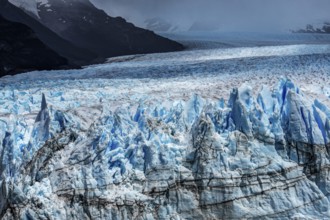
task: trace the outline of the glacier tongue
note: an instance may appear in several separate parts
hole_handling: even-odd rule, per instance
[[[255,97],[252,88],[247,85],[232,90],[228,102],[221,100],[217,102],[206,100],[195,94],[189,101],[173,101],[171,106],[164,106],[141,100],[136,108],[122,106],[114,110],[100,98],[100,104],[87,109],[76,103],[75,110],[70,111],[64,110],[55,105],[48,104],[44,95],[36,101],[33,95],[22,94],[29,99],[20,106],[8,106],[2,111],[9,111],[10,117],[0,120],[0,214],[3,219],[208,219],[276,218],[280,219],[305,218],[330,218],[329,201],[330,180],[329,182],[330,112],[327,106],[318,100],[309,99],[289,80],[283,79],[273,91],[265,85]],[[31,114],[32,103],[42,103],[38,114]],[[15,96],[14,91],[3,93],[5,100],[11,100]],[[61,92],[52,96],[63,99],[64,94]]]

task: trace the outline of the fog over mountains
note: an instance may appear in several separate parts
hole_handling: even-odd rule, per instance
[[[330,19],[329,11],[330,7],[330,1],[326,0],[279,0],[275,1],[267,0],[251,0],[247,1],[241,0],[234,0],[230,1],[224,0],[169,0],[165,1],[157,0],[111,0],[107,1],[101,0],[93,0],[94,4],[115,16],[120,15],[139,26],[146,27],[145,20],[157,17],[179,26],[183,30],[187,30],[196,22],[201,23],[207,26],[214,26],[223,31],[239,31],[244,29],[251,30],[281,30],[295,29],[299,27],[303,27],[308,23],[320,23]]]

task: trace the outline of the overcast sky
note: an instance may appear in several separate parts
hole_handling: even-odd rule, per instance
[[[139,26],[143,26],[146,19],[157,17],[161,18],[181,27],[188,27],[197,21],[206,25],[216,25],[222,30],[241,30],[242,28],[251,29],[262,29],[270,26],[275,30],[280,30],[293,29],[299,27],[303,27],[308,23],[320,23],[327,20],[330,21],[330,0],[92,0],[98,7],[103,9],[113,16],[121,16]]]

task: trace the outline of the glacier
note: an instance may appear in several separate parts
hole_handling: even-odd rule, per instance
[[[313,218],[326,218],[330,216],[329,207],[329,192],[330,188],[329,173],[330,109],[317,100],[310,100],[289,79],[282,79],[274,91],[264,86],[257,96],[253,96],[251,87],[244,85],[231,91],[228,101],[209,102],[196,95],[186,102],[182,101],[174,102],[170,108],[159,105],[155,106],[141,101],[134,111],[126,108],[117,108],[114,112],[104,106],[88,112],[78,120],[79,112],[62,111],[48,105],[44,94],[36,103],[40,103],[40,110],[37,115],[27,115],[19,119],[13,114],[6,120],[1,119],[1,214],[4,219],[136,219],[224,218],[228,219],[251,218],[293,218],[301,215]],[[13,99],[13,93],[6,93],[4,98]],[[27,109],[32,99],[25,103],[23,108]],[[34,119],[32,124],[27,122]],[[12,107],[18,111],[17,106]]]
[[[330,94],[328,76],[330,69],[330,47],[326,45],[282,45],[274,46],[185,51],[174,53],[133,56],[112,59],[106,64],[90,66],[80,70],[32,72],[0,78],[0,219],[228,219],[330,219],[330,182],[329,178],[330,156]],[[40,73],[44,74],[42,78],[36,78]]]

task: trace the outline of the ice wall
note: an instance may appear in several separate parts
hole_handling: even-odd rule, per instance
[[[106,102],[88,109],[72,105],[73,111],[56,110],[56,105],[49,105],[45,95],[36,99],[28,94],[19,94],[26,98],[13,105],[3,105],[8,117],[0,119],[0,213],[2,219],[187,219],[213,219],[269,218],[288,219],[296,217],[329,218],[329,175],[330,109],[320,101],[309,98],[290,80],[282,79],[274,89],[264,86],[256,96],[250,86],[244,84],[239,88],[233,89],[228,100],[210,101],[195,95],[188,101],[173,101],[171,105],[154,104],[141,100],[135,108],[123,106],[112,110]],[[3,93],[2,103],[14,99],[17,94],[9,90]],[[33,114],[31,110],[37,102],[40,107],[38,114]],[[64,101],[65,91],[52,95]]]

